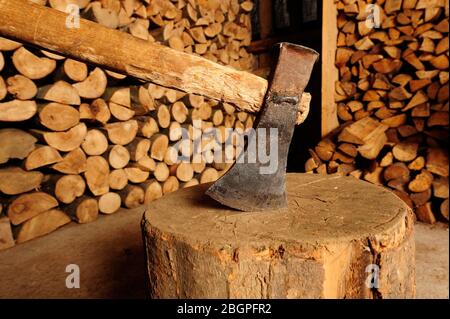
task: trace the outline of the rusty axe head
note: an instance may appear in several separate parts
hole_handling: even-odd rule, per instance
[[[251,211],[282,208],[287,206],[285,190],[285,177],[288,152],[296,121],[299,101],[310,78],[313,66],[319,56],[316,51],[302,46],[285,43],[279,43],[278,60],[273,70],[269,87],[265,97],[265,103],[255,123],[255,128],[245,133],[247,137],[247,144],[244,152],[239,155],[234,165],[218,180],[207,190],[206,194],[221,203],[232,208],[244,211]]]

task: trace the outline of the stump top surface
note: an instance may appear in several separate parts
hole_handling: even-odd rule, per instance
[[[143,219],[144,227],[180,238],[187,242],[195,243],[206,242],[212,245],[225,245],[237,242],[241,245],[247,243],[251,244],[269,242],[325,244],[336,243],[372,237],[378,237],[394,233],[404,225],[409,209],[402,200],[386,189],[351,177],[329,176],[292,173],[287,175],[286,181],[288,201],[288,209],[257,212],[239,212],[221,205],[204,194],[210,184],[204,184],[177,191],[149,204]]]

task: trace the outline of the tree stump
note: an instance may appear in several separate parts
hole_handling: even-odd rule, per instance
[[[204,194],[210,184],[198,185],[169,194],[149,205],[143,218],[142,225],[146,252],[150,294],[151,298],[411,298],[415,296],[415,274],[413,226],[414,220],[412,212],[401,200],[388,190],[350,177],[326,176],[307,174],[287,174],[288,209],[248,213],[231,210],[215,202]]]

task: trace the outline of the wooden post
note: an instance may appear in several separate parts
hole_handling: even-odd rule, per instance
[[[387,190],[350,178],[336,176],[326,177],[310,174],[287,174],[288,209],[250,213],[239,213],[218,204],[203,195],[209,184],[190,187],[169,195],[149,204],[143,218],[142,227],[147,258],[147,266],[150,283],[149,290],[151,298],[412,298],[415,294],[415,274],[413,226],[413,216],[411,210],[397,197]]]

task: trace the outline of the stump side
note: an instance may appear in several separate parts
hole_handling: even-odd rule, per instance
[[[283,210],[245,213],[236,212],[218,204],[204,195],[207,185],[199,185],[170,194],[149,205],[143,219],[142,226],[147,255],[150,284],[150,295],[155,298],[391,298],[413,297],[415,293],[414,270],[413,215],[407,206],[392,193],[382,188],[351,178],[302,174],[287,174],[288,208]],[[378,288],[369,289],[366,283],[370,274],[366,272],[368,265],[379,268]]]

